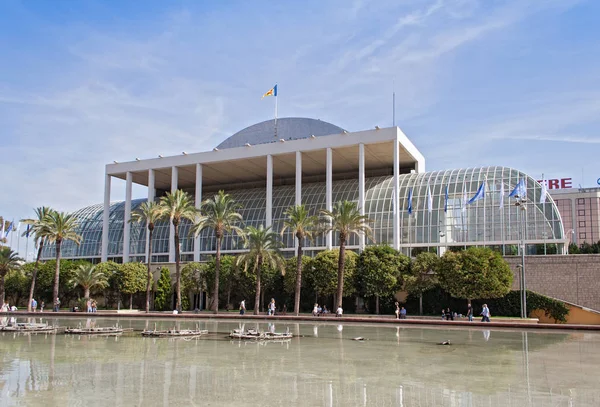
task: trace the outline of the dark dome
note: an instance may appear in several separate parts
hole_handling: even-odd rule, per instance
[[[263,144],[274,142],[280,139],[289,140],[308,138],[312,135],[317,136],[322,136],[341,133],[345,130],[328,122],[315,119],[305,118],[282,118],[277,120],[277,136],[275,136],[275,120],[268,120],[248,127],[236,133],[225,140],[216,147],[219,149],[242,147],[247,143],[252,145]]]

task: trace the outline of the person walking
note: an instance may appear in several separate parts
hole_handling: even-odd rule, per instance
[[[274,298],[272,298],[269,304],[268,309],[268,314],[269,316],[273,316],[275,313],[275,311],[276,307]]]
[[[400,312],[399,303],[397,302],[395,302],[395,313],[396,319],[399,319],[400,317]]]
[[[313,316],[318,316],[319,314],[318,307],[318,303],[315,303],[314,306],[312,313]]]
[[[46,302],[42,301],[40,307],[40,312],[43,312],[45,307],[45,303]]]
[[[490,311],[487,305],[488,304],[483,304],[483,309],[481,313],[482,317],[481,323],[482,322],[490,322],[490,315],[491,317]]]
[[[240,315],[244,315],[246,310],[245,301],[245,299],[241,301],[240,304],[239,311],[240,309]]]
[[[97,311],[97,304],[96,300],[93,300],[91,301],[92,313],[96,313]]]
[[[37,306],[38,305],[36,300],[33,297],[32,300],[31,304],[32,312],[36,312]]]
[[[59,312],[60,308],[60,304],[61,304],[59,297],[56,297],[55,301],[54,302],[54,307],[53,311],[55,312]]]
[[[472,306],[470,302],[468,302],[467,312],[467,316],[470,323],[471,322],[473,321],[473,310]]]
[[[92,300],[88,298],[88,300],[86,302],[87,309],[87,313],[91,313],[92,311]]]

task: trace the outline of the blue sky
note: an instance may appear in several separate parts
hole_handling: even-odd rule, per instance
[[[600,175],[600,29],[600,1],[568,0],[373,0],[307,0],[300,2],[252,1],[8,1],[0,2],[0,142],[2,154],[0,213],[10,219],[30,216],[33,207],[45,205],[68,211],[103,201],[103,167],[108,162],[208,150],[241,128],[273,117],[273,102],[259,97],[275,83],[279,84],[279,115],[321,118],[351,131],[392,125],[391,103],[393,87],[397,94],[396,122],[426,156],[428,170],[502,164],[520,169],[538,178],[544,172],[549,178],[573,177],[574,184],[595,185]],[[113,182],[113,198],[120,199],[125,193],[121,181]]]

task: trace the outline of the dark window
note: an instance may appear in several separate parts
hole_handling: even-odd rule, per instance
[[[582,209],[578,210],[578,216],[585,216],[585,210],[580,210]]]
[[[583,198],[578,198],[577,200],[577,204],[580,205],[584,205],[585,203],[585,199]]]
[[[586,226],[586,222],[584,221],[579,221],[579,227],[584,227]]]
[[[584,232],[580,232],[579,234],[579,238],[582,239],[586,239],[586,233]]]

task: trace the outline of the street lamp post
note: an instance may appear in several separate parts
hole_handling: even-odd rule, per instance
[[[520,272],[521,304],[521,318],[527,318],[526,289],[525,264],[525,250],[526,252],[525,237],[526,213],[526,209],[527,198],[518,195],[514,197],[516,198],[515,204],[521,212],[521,218],[520,233],[521,237],[520,241],[521,255],[521,263],[518,267],[520,268],[521,274]]]

